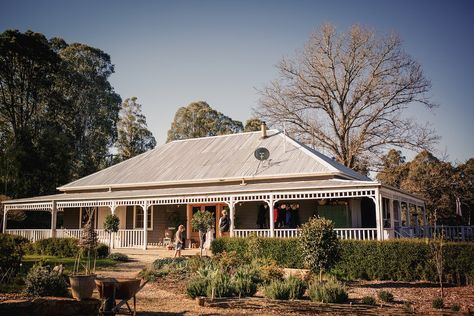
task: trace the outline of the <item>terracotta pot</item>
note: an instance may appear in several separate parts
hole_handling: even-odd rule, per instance
[[[96,275],[92,274],[90,275],[76,275],[68,277],[70,280],[72,296],[77,300],[91,299],[93,291],[95,287],[95,281]]]

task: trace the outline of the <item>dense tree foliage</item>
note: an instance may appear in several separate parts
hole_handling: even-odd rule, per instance
[[[377,164],[381,155],[391,146],[414,149],[429,149],[437,139],[430,127],[420,125],[414,120],[406,117],[405,110],[415,104],[422,104],[430,108],[434,106],[426,96],[432,85],[424,76],[421,66],[403,50],[400,38],[393,34],[381,37],[369,29],[356,25],[346,32],[339,32],[331,25],[324,25],[320,30],[312,34],[304,49],[293,58],[283,59],[277,66],[281,76],[261,90],[260,106],[255,110],[259,117],[278,127],[284,122],[289,133],[302,141],[331,153],[339,162],[351,168],[362,170]]]
[[[259,131],[261,128],[262,121],[260,119],[256,118],[251,118],[246,121],[244,129],[244,132],[248,132]]]
[[[109,160],[109,149],[116,139],[116,125],[121,98],[114,91],[108,80],[114,69],[109,56],[101,50],[82,44],[68,44],[60,38],[54,38],[48,41],[43,34],[28,31],[24,33],[14,30],[8,30],[0,34],[0,184],[4,194],[15,197],[54,193],[56,187],[77,178],[94,172],[107,165]]]
[[[147,127],[146,118],[141,109],[141,105],[137,101],[136,96],[131,98],[127,98],[122,104],[119,116],[118,129],[118,138],[116,146],[118,151],[119,160],[125,160],[135,156],[155,147],[156,145],[156,141],[152,134]]]
[[[180,107],[176,113],[174,119],[168,132],[167,142],[175,140],[220,135],[236,133],[243,131],[243,124],[239,121],[235,121],[223,114],[210,107],[206,102],[202,101],[190,103],[187,107]]]
[[[473,195],[474,185],[474,158],[469,159],[466,163],[453,166],[450,162],[442,161],[429,152],[425,151],[420,152],[412,161],[406,162],[399,151],[394,150],[390,150],[387,155],[383,157],[383,169],[378,173],[377,178],[381,182],[407,191],[418,195],[424,198],[429,215],[432,222],[437,221],[438,223],[453,224],[470,224],[474,209],[474,199]],[[456,200],[458,197],[461,204],[462,216],[456,216]]]

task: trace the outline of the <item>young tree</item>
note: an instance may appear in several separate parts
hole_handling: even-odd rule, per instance
[[[215,218],[213,214],[207,211],[198,211],[193,215],[192,220],[192,225],[193,229],[198,230],[199,234],[200,244],[200,256],[202,256],[204,240],[203,240],[206,233],[212,228],[215,223]]]
[[[131,158],[148,150],[153,149],[156,145],[156,141],[151,132],[147,127],[146,118],[141,109],[141,105],[137,101],[136,96],[131,98],[127,98],[122,104],[122,107],[120,111],[118,125],[117,123],[118,133],[118,139],[116,144],[119,156],[119,160],[125,160]]]
[[[112,233],[114,233],[118,232],[119,228],[120,220],[118,216],[114,214],[109,214],[105,217],[104,224],[104,229],[109,235],[109,249],[112,249]]]
[[[202,101],[190,103],[187,107],[180,107],[175,115],[174,119],[168,132],[167,142],[175,140],[201,137],[221,135],[242,132],[243,128],[241,121],[235,121],[210,107],[206,102]]]
[[[435,107],[426,96],[431,87],[430,81],[425,78],[421,66],[403,50],[399,37],[394,34],[379,38],[374,32],[355,24],[348,32],[340,33],[331,25],[323,25],[319,31],[312,34],[304,49],[291,59],[284,58],[277,66],[280,73],[280,78],[272,82],[261,91],[260,105],[256,110],[257,115],[271,124],[279,124],[286,122],[287,130],[304,142],[328,151],[341,163],[351,168],[362,169],[367,163],[372,166],[389,145],[412,149],[429,148],[437,139],[433,131],[426,126],[421,126],[413,120],[405,118],[404,111],[418,102],[429,108]]]
[[[323,271],[330,269],[339,259],[340,247],[336,232],[334,230],[334,225],[332,221],[324,218],[313,217],[309,221],[302,225],[299,240],[305,265],[314,273],[319,272],[319,278],[321,283]]]

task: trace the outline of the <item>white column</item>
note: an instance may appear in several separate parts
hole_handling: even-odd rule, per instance
[[[57,206],[56,201],[52,201],[51,218],[51,237],[54,238],[56,237],[56,232],[57,214]]]
[[[376,189],[376,193],[374,203],[375,201],[375,207],[376,223],[377,239],[379,240],[383,240],[383,226],[382,222],[383,220],[382,207],[381,203],[382,203],[381,195],[380,194],[379,189]]]
[[[7,213],[8,211],[4,206],[3,219],[2,232],[5,233],[6,233],[7,225]]]
[[[111,239],[111,246],[110,244],[111,249],[115,249],[115,237],[116,233],[111,233],[110,239],[111,237],[112,241]],[[111,207],[110,206],[111,210],[111,214],[114,215],[115,215],[115,211],[117,207],[115,201],[113,201]]]
[[[234,231],[235,213],[235,206],[234,199],[235,198],[231,197],[229,205],[229,215],[231,220],[230,225],[230,237],[233,237],[234,235]]]
[[[270,237],[274,237],[274,202],[273,195],[270,195],[270,198],[268,202],[269,208],[269,213],[270,211],[269,217],[270,221],[269,225],[270,229]]]
[[[143,209],[143,215],[144,213],[143,225],[144,233],[143,240],[143,249],[146,250],[147,248],[148,227],[147,226],[148,207],[148,203],[145,201],[146,202],[142,205]]]

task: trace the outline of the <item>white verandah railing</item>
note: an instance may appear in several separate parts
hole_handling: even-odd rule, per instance
[[[144,233],[142,229],[121,229],[116,233],[111,235],[115,248],[139,248],[143,247]],[[8,229],[5,233],[22,236],[28,239],[32,242],[43,239],[50,238],[51,236],[51,229]],[[56,237],[61,238],[74,238],[79,239],[81,235],[82,229],[56,229]],[[96,234],[97,232],[99,242],[109,245],[109,234],[103,229],[96,229]]]
[[[50,238],[51,236],[51,230],[49,229],[7,229],[5,233],[15,235],[21,236],[26,238],[32,242],[34,242],[38,240]]]
[[[431,238],[435,236],[442,237],[447,240],[452,241],[474,241],[474,226],[450,226],[439,225],[435,226],[426,226],[404,227],[399,227],[395,228],[395,238],[422,238],[424,237]]]
[[[377,235],[376,228],[339,228],[335,230],[337,234],[340,239],[370,240],[377,240]],[[260,237],[270,237],[270,229],[234,229],[234,237],[247,237],[253,235]],[[278,238],[287,238],[298,237],[300,233],[300,229],[274,229],[274,236]]]

